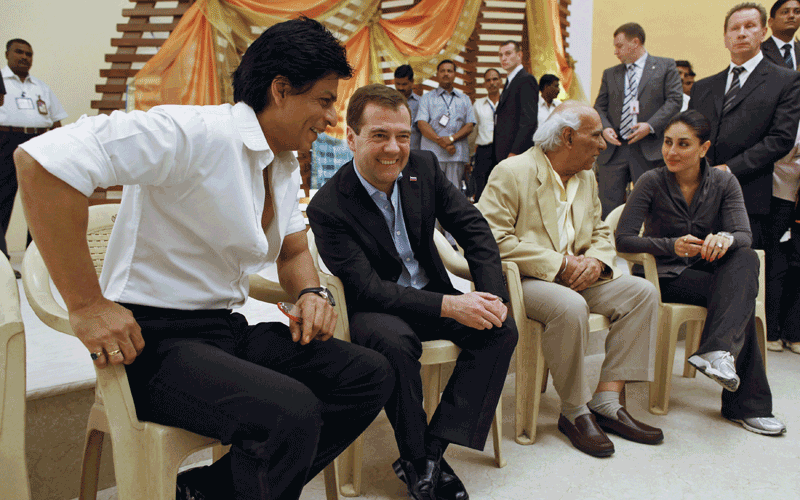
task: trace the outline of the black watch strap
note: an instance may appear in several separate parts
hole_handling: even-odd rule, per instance
[[[298,299],[303,295],[309,293],[313,293],[327,300],[331,306],[335,306],[336,304],[330,291],[325,287],[313,287],[309,288],[306,288],[300,291],[298,295]]]

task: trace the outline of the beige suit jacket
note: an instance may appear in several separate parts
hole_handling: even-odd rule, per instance
[[[502,260],[514,261],[519,267],[522,275],[548,281],[554,280],[563,263],[563,255],[556,250],[559,237],[553,179],[548,170],[552,168],[548,159],[539,147],[533,147],[522,154],[502,161],[493,170],[477,206],[488,221],[499,247]],[[603,274],[596,284],[618,277],[621,272],[613,265],[616,254],[611,241],[610,229],[601,218],[601,208],[596,180],[593,171],[582,171],[576,175],[579,185],[572,209],[575,237],[574,247],[576,255],[583,255],[596,258],[607,266],[612,271]]]

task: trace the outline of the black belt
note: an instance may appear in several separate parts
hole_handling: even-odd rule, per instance
[[[23,133],[29,135],[40,135],[52,129],[50,128],[23,127],[5,126],[0,126],[0,132],[4,132]]]

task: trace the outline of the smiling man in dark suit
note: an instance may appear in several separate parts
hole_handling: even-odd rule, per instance
[[[707,117],[711,124],[711,146],[707,153],[708,162],[716,168],[733,172],[741,186],[753,236],[753,248],[764,249],[766,254],[766,299],[768,332],[777,322],[775,305],[780,302],[780,283],[773,279],[775,258],[780,238],[785,231],[788,220],[781,221],[786,201],[772,196],[774,163],[786,155],[794,146],[800,117],[800,73],[767,61],[761,51],[761,42],[766,34],[766,11],[760,4],[748,2],[736,5],[726,15],[724,27],[724,42],[731,55],[731,63],[724,71],[695,83],[688,108],[697,110]]]
[[[411,119],[409,109],[401,93],[377,83],[358,89],[350,100],[347,113],[347,142],[354,155],[313,197],[307,212],[323,262],[345,285],[352,342],[374,349],[387,357],[397,376],[394,392],[385,406],[401,454],[393,468],[415,500],[468,499],[467,491],[442,456],[449,442],[480,450],[484,446],[517,339],[517,329],[505,306],[508,296],[502,274],[499,252],[487,222],[440,170],[435,156],[429,151],[410,151]],[[422,353],[421,340],[448,339],[463,349],[429,425],[423,408],[419,358]],[[452,285],[432,240],[436,219],[464,249],[477,291],[461,295]]]
[[[765,58],[777,65],[786,67],[790,69],[798,69],[798,56],[800,52],[800,43],[793,39],[800,24],[800,0],[777,0],[770,9],[770,16],[768,20],[768,25],[772,31],[772,36],[761,43],[761,51]]]
[[[615,208],[625,202],[625,192],[629,182],[636,182],[645,171],[663,165],[661,150],[664,129],[669,120],[682,108],[682,84],[674,59],[651,56],[644,47],[645,35],[643,28],[638,23],[625,23],[614,32],[614,53],[621,63],[604,71],[599,92],[594,106],[601,118],[604,127],[603,135],[608,147],[597,159],[598,167],[597,172],[603,219]]]
[[[501,65],[508,75],[497,106],[493,139],[494,149],[494,165],[507,158],[523,153],[533,146],[533,135],[537,129],[539,88],[535,77],[527,72],[522,65],[522,50],[519,42],[508,40],[500,48],[500,55]]]

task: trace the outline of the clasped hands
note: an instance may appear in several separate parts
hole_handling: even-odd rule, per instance
[[[704,240],[689,234],[677,238],[675,242],[674,247],[675,254],[680,257],[693,257],[699,254],[705,260],[712,262],[724,256],[732,243],[730,238],[717,234],[708,234]]]
[[[454,142],[450,142],[449,136],[438,136],[436,140],[437,145],[438,145],[443,149],[445,149],[448,154],[452,155],[456,153],[456,148]]]
[[[627,139],[628,144],[633,144],[648,136],[651,132],[650,125],[646,122],[640,122],[633,126],[630,134]],[[604,129],[602,134],[605,141],[613,145],[618,146],[622,145],[615,130],[609,127]]]
[[[576,256],[572,255],[565,255],[566,265],[556,276],[554,281],[559,284],[566,286],[577,292],[583,291],[598,280],[605,266],[598,259],[581,255]]]
[[[441,316],[451,318],[466,326],[480,330],[500,327],[507,317],[508,309],[500,298],[490,293],[477,291],[459,295],[443,295]]]

